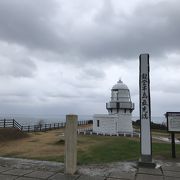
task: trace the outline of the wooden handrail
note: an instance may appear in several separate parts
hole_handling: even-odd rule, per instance
[[[66,123],[64,122],[58,123],[54,123],[39,125],[33,125],[23,126],[14,119],[1,119],[0,122],[0,128],[16,128],[22,131],[30,132],[35,131],[44,131],[54,129],[65,127]],[[80,121],[79,120],[78,125],[86,124],[89,122],[87,121]]]

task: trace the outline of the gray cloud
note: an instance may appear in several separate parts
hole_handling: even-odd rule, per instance
[[[81,70],[79,75],[79,79],[87,79],[85,80],[92,79],[97,79],[95,80],[99,79],[103,79],[105,76],[105,74],[103,70],[98,68],[98,67],[86,67],[82,69]]]
[[[9,59],[4,57],[0,57],[0,75],[3,76],[7,76],[19,78],[20,77],[32,77],[34,76],[37,69],[35,64],[32,60],[28,58],[24,59],[19,59],[13,58],[15,59]]]
[[[0,3],[0,39],[12,43],[18,44],[35,50],[38,49],[55,51],[61,51],[65,45],[63,41],[62,37],[55,32],[55,28],[53,22],[53,18],[55,15],[57,3],[53,0],[40,0],[36,1],[24,0],[25,1],[20,0],[16,0],[12,2],[11,0],[1,0]]]
[[[180,30],[179,19],[180,13],[179,9],[180,5],[179,1],[175,0],[169,1],[162,1],[155,3],[143,3],[137,7],[131,14],[127,14],[122,11],[118,12],[115,11],[115,5],[110,1],[102,1],[102,6],[96,8],[96,13],[90,16],[90,12],[85,13],[82,18],[77,19],[78,15],[69,13],[65,13],[60,9],[64,2],[57,3],[56,1],[46,0],[31,1],[27,0],[23,1],[19,0],[12,1],[8,0],[2,0],[0,3],[0,21],[1,25],[0,30],[0,38],[11,43],[16,43],[34,50],[39,50],[42,55],[43,51],[50,51],[60,55],[56,57],[56,61],[64,61],[77,63],[82,62],[94,61],[103,62],[107,61],[114,62],[137,58],[140,53],[147,52],[159,57],[164,56],[168,53],[175,52],[179,52],[180,42],[178,36]],[[78,8],[80,8],[81,2],[79,2]],[[120,6],[119,2],[116,6]],[[48,58],[43,58],[45,59],[52,60]],[[89,17],[90,20],[86,22]]]
[[[180,1],[174,0],[172,1],[166,1],[155,3],[143,3],[143,5],[137,7],[135,11],[129,15],[124,14],[120,13],[118,14],[114,12],[113,5],[108,1],[104,1],[104,5],[96,15],[92,24],[90,27],[85,26],[78,29],[72,36],[72,38],[79,47],[79,52],[86,57],[93,58],[107,59],[119,57],[127,59],[135,58],[141,53],[148,52],[156,56],[163,56],[167,53],[174,52],[179,52],[179,48],[180,42],[178,36],[180,30],[179,19],[180,13],[179,9],[180,5]],[[81,40],[77,39],[81,36]]]

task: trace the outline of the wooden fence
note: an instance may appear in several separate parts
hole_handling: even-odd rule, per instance
[[[0,120],[0,128],[16,128],[22,131],[27,132],[34,132],[45,131],[49,130],[62,128],[65,127],[65,122],[58,123],[44,124],[34,125],[24,126],[20,124],[14,119],[2,119],[4,120]],[[87,120],[85,121],[78,121],[78,125],[83,125],[88,124],[89,121]]]

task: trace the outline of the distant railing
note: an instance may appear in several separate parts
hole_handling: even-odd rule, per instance
[[[22,131],[27,132],[33,132],[46,131],[54,129],[57,129],[65,127],[66,122],[56,123],[46,124],[32,125],[24,126],[20,124],[14,119],[2,119],[4,120],[0,120],[0,128],[16,128]],[[78,125],[85,125],[89,123],[89,120],[84,120],[86,121],[78,121]]]
[[[91,127],[87,128],[79,128],[77,131],[78,134],[82,134],[81,133],[85,134],[89,133],[93,131],[93,128]]]

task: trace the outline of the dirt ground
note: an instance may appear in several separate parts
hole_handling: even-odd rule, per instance
[[[12,157],[10,156],[17,157],[25,157],[34,158],[39,157],[39,158],[50,155],[50,157],[52,153],[57,153],[55,154],[63,155],[64,151],[63,137],[62,135],[64,130],[63,129],[60,129],[56,130],[45,132],[29,133],[29,136],[25,138],[21,139],[13,140],[5,142],[1,142],[0,145],[0,154],[1,156],[5,156]],[[61,143],[61,139],[62,141],[62,145],[56,145]]]
[[[12,140],[8,139],[8,141],[2,140],[4,141],[0,141],[0,156],[9,157],[18,157],[34,159],[44,159],[49,160],[62,161],[62,159],[64,155],[64,128],[60,128],[62,129],[53,130],[45,132],[38,132],[28,133],[27,136],[23,134],[23,138],[18,138],[16,139],[12,138]],[[84,140],[80,138],[78,138],[78,147],[81,151],[87,148],[87,142],[83,142]],[[77,128],[82,128],[85,126],[83,125],[79,127]],[[89,127],[87,124],[85,127]]]

